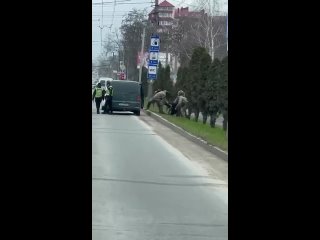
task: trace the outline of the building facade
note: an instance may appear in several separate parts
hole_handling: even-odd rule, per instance
[[[211,53],[214,52],[214,57],[222,60],[227,54],[227,16],[208,16],[204,10],[198,11],[190,11],[188,7],[183,7],[175,9],[175,6],[169,2],[165,0],[158,5],[158,13],[154,8],[149,14],[149,20],[156,26],[157,32],[161,36],[162,32],[169,40],[163,42],[162,44],[169,44],[169,46],[166,45],[159,54],[161,63],[164,67],[167,63],[169,65],[171,70],[172,78],[175,82],[177,71],[180,65],[179,60],[179,54],[174,54],[170,52],[172,41],[172,35],[179,26],[186,20],[191,24],[195,23],[197,24],[201,24],[211,18],[214,25],[214,28],[218,28],[220,33],[215,37],[214,44],[214,50],[213,52],[211,48]],[[188,34],[193,37],[195,33],[191,32],[185,32],[183,38],[188,42]],[[206,40],[203,34],[204,41],[208,41]],[[210,53],[210,49],[208,49],[209,55]],[[206,44],[202,44],[205,46]]]
[[[161,2],[158,7],[158,23],[156,17],[157,14],[155,9],[152,10],[149,14],[149,20],[157,25],[157,32],[161,33],[162,32],[167,32],[169,28],[171,28],[173,25],[175,20],[174,19],[175,6],[165,0],[166,1]]]

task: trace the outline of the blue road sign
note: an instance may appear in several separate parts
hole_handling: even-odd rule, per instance
[[[148,70],[148,79],[156,79],[157,71],[157,66],[153,65],[149,65]]]
[[[146,78],[156,80],[156,74],[148,74],[148,77]]]
[[[149,53],[149,65],[156,65],[157,67],[159,60],[159,53],[158,51],[154,51],[150,50]]]
[[[159,36],[155,35],[151,36],[151,39],[150,50],[155,51],[159,51],[160,49],[160,40]]]
[[[159,53],[160,47],[158,46],[150,46],[150,50],[154,51],[158,51]]]
[[[148,74],[147,76],[149,80],[155,80],[157,77],[157,67],[159,60],[160,41],[160,37],[157,35],[152,35],[151,38],[151,42],[149,52],[149,59]]]

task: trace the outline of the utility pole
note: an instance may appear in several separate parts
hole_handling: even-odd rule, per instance
[[[102,38],[103,40],[102,36],[103,34],[102,33],[104,25],[103,22],[104,18],[103,13],[103,0],[101,0],[101,53],[102,51],[103,44],[102,41],[103,43]]]
[[[99,26],[98,26],[100,29],[100,39],[101,37],[100,41],[101,45],[101,50],[100,48],[102,54],[102,45],[103,47],[102,42],[103,42],[102,39],[102,32],[103,26],[101,26],[100,18],[98,19],[99,23]]]
[[[120,48],[118,45],[118,73],[121,72],[120,65],[121,60],[120,55]],[[121,75],[118,75],[118,80],[121,78],[119,76]]]
[[[166,46],[166,55],[165,68],[168,64],[168,42],[170,41],[167,41]]]
[[[145,25],[143,28],[142,41],[142,45],[140,55],[140,61],[139,76],[139,84],[141,84],[142,69],[144,64],[144,55],[143,57],[144,50],[145,34]]]
[[[104,18],[103,11],[103,0],[101,0],[101,22],[99,18],[98,22],[99,20],[99,26],[98,26],[100,29],[101,47],[100,51],[101,49],[101,54],[103,54],[103,30],[104,26],[103,22]]]
[[[155,11],[156,23],[158,26],[158,9],[159,3],[158,5],[158,0],[155,0]]]

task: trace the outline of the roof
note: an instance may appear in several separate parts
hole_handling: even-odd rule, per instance
[[[161,7],[174,7],[174,5],[173,5],[167,1],[166,0],[162,2],[158,5]]]

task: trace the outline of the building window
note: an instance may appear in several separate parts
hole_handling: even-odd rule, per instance
[[[159,21],[159,25],[166,26],[174,24],[170,21]]]
[[[160,11],[159,16],[162,17],[172,17],[172,14],[168,13],[161,13]]]
[[[160,12],[162,10],[168,10],[173,11],[174,7],[159,7]]]

